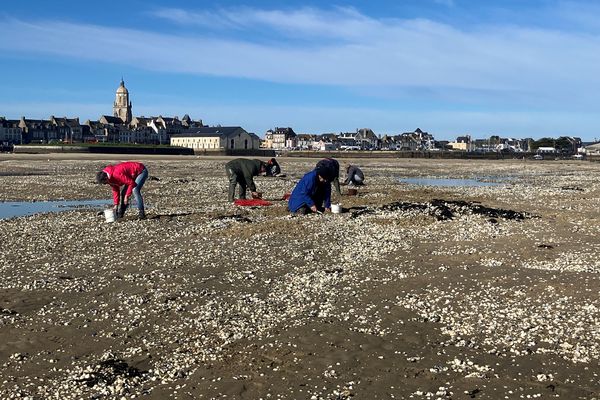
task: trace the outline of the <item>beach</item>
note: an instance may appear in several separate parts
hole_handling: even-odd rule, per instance
[[[284,177],[259,177],[254,179],[263,197],[274,205],[266,207],[238,207],[227,203],[226,157],[146,156],[134,159],[146,164],[150,176],[143,189],[148,219],[137,220],[134,208],[116,223],[106,223],[100,207],[0,219],[0,398],[59,399],[500,399],[543,398],[600,399],[598,364],[600,357],[600,258],[600,164],[578,161],[382,159],[352,159],[364,170],[366,183],[355,196],[333,196],[344,207],[342,214],[291,216],[282,198],[319,160],[278,158]],[[111,200],[110,187],[94,184],[94,173],[109,163],[126,160],[120,156],[0,154],[0,201]],[[448,179],[468,180],[448,186]],[[401,181],[410,177],[429,181]]]

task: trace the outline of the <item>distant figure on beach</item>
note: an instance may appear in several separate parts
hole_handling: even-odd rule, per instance
[[[281,169],[278,163],[275,158],[271,158],[267,163],[266,176],[276,176],[280,174],[281,173]]]
[[[132,192],[136,200],[138,211],[138,219],[146,219],[144,203],[141,190],[148,176],[148,171],[144,164],[137,162],[128,161],[114,165],[109,165],[95,175],[97,184],[110,184],[113,195],[113,208],[116,212],[117,218],[123,218],[125,212],[129,205],[129,202]]]
[[[364,184],[364,174],[360,168],[354,165],[348,164],[346,168],[347,175],[344,184],[351,185],[360,186]]]
[[[235,199],[235,190],[237,185],[239,185],[239,199],[246,199],[246,191],[248,187],[251,191],[252,197],[257,199],[259,196],[253,178],[267,171],[267,164],[261,160],[255,159],[250,159],[238,158],[230,161],[225,165],[226,172],[229,179],[228,202],[233,203]]]
[[[303,176],[293,190],[288,202],[288,207],[289,211],[297,215],[304,215],[313,212],[318,212],[331,211],[331,182],[333,178],[331,175],[332,172],[321,165]]]
[[[325,172],[329,180],[334,186],[338,195],[341,196],[341,193],[339,181],[339,174],[340,166],[338,161],[332,158],[326,158],[319,161],[316,166],[318,168],[322,168]]]

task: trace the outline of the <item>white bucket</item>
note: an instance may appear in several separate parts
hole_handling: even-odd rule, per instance
[[[337,214],[341,213],[342,209],[341,205],[339,204],[333,204],[332,203],[331,208],[332,213]]]
[[[104,212],[105,219],[107,223],[111,223],[115,221],[115,213],[113,209],[105,209]]]

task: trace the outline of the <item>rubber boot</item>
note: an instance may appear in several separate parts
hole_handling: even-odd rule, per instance
[[[121,204],[119,208],[118,209],[117,214],[117,218],[123,218],[128,207],[128,204]]]

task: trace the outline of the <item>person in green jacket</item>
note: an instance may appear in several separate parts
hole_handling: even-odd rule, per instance
[[[250,159],[239,158],[229,161],[225,166],[226,172],[229,179],[228,202],[234,202],[236,186],[239,185],[239,199],[246,199],[246,191],[249,187],[253,197],[258,197],[256,186],[254,182],[253,177],[266,172],[267,164],[261,160],[255,159]]]

